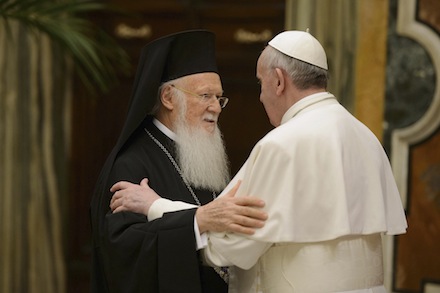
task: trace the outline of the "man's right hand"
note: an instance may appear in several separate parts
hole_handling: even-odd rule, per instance
[[[256,229],[263,227],[268,216],[261,208],[263,208],[265,204],[261,199],[250,196],[235,197],[235,194],[241,182],[238,182],[227,194],[209,203],[198,208],[196,213],[196,217],[200,232],[201,233],[208,231],[217,232],[232,232],[246,234],[250,235],[254,234]]]

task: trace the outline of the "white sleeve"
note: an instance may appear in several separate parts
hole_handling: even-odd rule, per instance
[[[164,213],[169,212],[188,209],[197,208],[197,206],[195,205],[180,201],[172,201],[167,199],[161,198],[160,198],[153,203],[150,208],[147,215],[148,221],[151,221],[155,219],[160,218],[162,217]]]
[[[200,233],[196,217],[194,217],[194,230],[196,241],[196,246],[197,250],[199,250],[205,248],[208,244],[208,238],[206,234],[207,233],[200,234]]]
[[[258,240],[248,238],[244,235],[231,233],[227,234],[221,233],[208,233],[208,246],[203,250],[205,261],[212,266],[229,266],[233,265],[246,270],[250,269],[258,261],[259,257],[265,253],[270,247],[272,243],[258,241]]]

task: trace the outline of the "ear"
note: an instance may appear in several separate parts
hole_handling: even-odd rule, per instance
[[[171,86],[165,86],[167,87],[163,88],[160,94],[160,99],[163,106],[167,109],[171,111],[174,107],[173,99],[172,88]]]
[[[281,95],[285,88],[285,77],[283,71],[279,68],[275,68],[277,82],[276,93],[278,96]]]

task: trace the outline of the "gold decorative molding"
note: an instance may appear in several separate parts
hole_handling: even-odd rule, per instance
[[[383,123],[385,99],[385,84],[387,33],[389,1],[380,0],[363,0],[358,2],[357,37],[357,44],[355,66],[355,83],[354,92],[355,96],[354,109],[354,113],[356,117],[369,127],[379,140],[382,141],[383,135]]]
[[[149,24],[145,24],[139,27],[133,27],[128,25],[124,23],[119,23],[115,28],[115,34],[118,38],[129,39],[147,39],[151,37],[152,35],[152,28]]]
[[[273,35],[272,31],[268,29],[264,29],[264,30],[258,33],[253,32],[240,28],[235,32],[234,37],[235,41],[246,44],[255,43],[267,42],[271,39]]]

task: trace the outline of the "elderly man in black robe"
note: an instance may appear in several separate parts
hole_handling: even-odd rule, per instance
[[[91,204],[91,216],[93,239],[92,292],[205,292],[214,293],[227,292],[226,274],[224,268],[212,268],[203,265],[195,248],[197,241],[201,241],[199,232],[212,231],[229,231],[250,234],[263,225],[266,215],[258,209],[265,204],[260,200],[250,197],[237,198],[230,196],[211,202],[229,181],[228,162],[221,134],[217,124],[219,115],[229,100],[223,96],[223,91],[215,60],[215,47],[214,36],[211,32],[198,30],[184,32],[164,37],[145,46],[142,52],[127,118],[120,136],[101,172]],[[150,222],[143,214],[130,212],[112,213],[109,206],[112,195],[110,189],[118,180],[139,183],[143,178],[149,178],[150,186],[165,198],[194,204],[204,209],[192,209],[168,213],[161,218]]]

